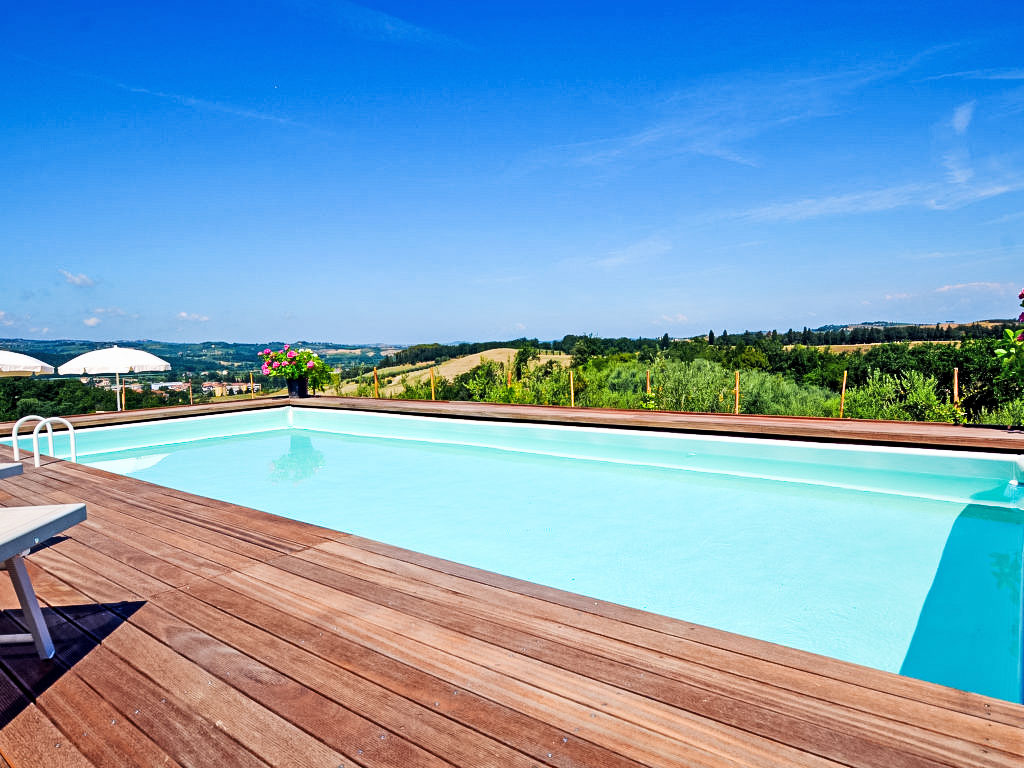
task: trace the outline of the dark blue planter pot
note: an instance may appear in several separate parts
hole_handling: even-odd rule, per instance
[[[305,376],[293,379],[287,379],[288,393],[290,397],[298,397],[302,398],[309,397],[308,386],[308,377]]]

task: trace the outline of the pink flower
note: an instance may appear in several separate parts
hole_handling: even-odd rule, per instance
[[[1019,341],[1024,342],[1024,332],[1021,332],[1017,337],[1017,341]]]
[[[312,369],[316,366],[315,365],[314,361],[310,361],[306,364],[307,369]]]
[[[1018,322],[1024,322],[1024,312],[1022,312],[1019,317],[1018,320]]]
[[[269,369],[267,364],[265,362],[261,369],[262,373],[266,376],[269,372]]]
[[[287,351],[290,347],[290,345],[286,344],[285,344],[283,348],[283,351]]]
[[[291,350],[287,352],[287,356],[289,359],[294,358],[297,356],[294,350]]]
[[[273,366],[274,369],[276,369],[280,367],[281,363],[277,361],[274,361]]]
[[[263,350],[261,354],[266,355],[271,354],[271,350],[268,348],[267,348]]]
[[[1023,288],[1018,296],[1019,299],[1024,300],[1024,290]]]

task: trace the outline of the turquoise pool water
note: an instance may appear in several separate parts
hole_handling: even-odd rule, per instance
[[[1024,547],[1024,469],[1018,457],[884,449],[853,449],[794,443],[562,427],[500,424],[285,407],[275,410],[78,431],[79,460],[122,474],[291,517],[544,584],[894,672],[1020,702],[1022,671],[1022,551]],[[57,455],[68,450],[58,437]]]

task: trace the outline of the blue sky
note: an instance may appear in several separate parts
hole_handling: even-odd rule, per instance
[[[309,339],[354,343],[471,340],[585,333],[650,336],[886,319],[927,322],[1012,316],[1024,271],[1024,4],[1005,2],[922,2],[724,3],[380,2],[293,0],[157,3],[53,2],[9,4],[0,20],[0,268],[0,337],[111,339],[228,340]]]

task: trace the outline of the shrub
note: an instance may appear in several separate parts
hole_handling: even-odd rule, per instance
[[[876,370],[870,374],[866,383],[847,392],[845,414],[851,418],[923,421],[955,421],[957,417],[956,408],[947,400],[941,400],[937,392],[937,380],[915,371],[910,371],[901,375],[883,374]]]

